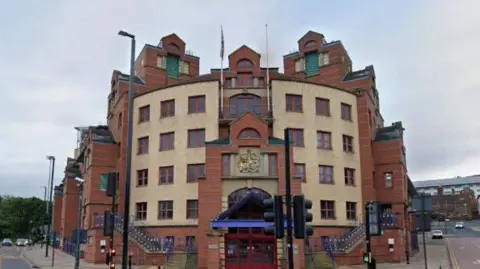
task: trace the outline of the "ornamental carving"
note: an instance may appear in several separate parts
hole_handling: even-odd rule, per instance
[[[259,173],[260,171],[260,157],[249,149],[244,153],[239,155],[239,159],[237,163],[237,167],[239,172],[242,173]]]

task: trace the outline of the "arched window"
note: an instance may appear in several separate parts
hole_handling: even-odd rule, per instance
[[[244,139],[257,138],[261,138],[261,137],[260,133],[256,130],[252,128],[246,128],[241,131],[239,135],[239,138]]]
[[[178,46],[176,44],[172,43],[171,43],[167,46],[168,50],[173,51],[178,51],[180,50]]]
[[[261,98],[258,96],[250,94],[241,94],[230,97],[229,107],[229,111],[230,117],[239,117],[248,112],[258,116],[261,115]]]
[[[314,41],[307,41],[309,42],[305,43],[304,47],[307,48],[311,47],[315,47],[316,46],[316,42]]]
[[[271,198],[271,195],[267,192],[261,189],[257,188],[244,188],[233,191],[228,197],[228,201],[229,207],[241,200],[246,196],[253,192],[255,194],[253,195],[258,195],[258,197],[262,199],[266,199]]]
[[[253,64],[250,60],[246,59],[242,59],[238,61],[236,66],[240,68],[249,68],[253,66]]]

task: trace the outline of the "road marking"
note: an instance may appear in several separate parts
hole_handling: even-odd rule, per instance
[[[478,260],[476,261],[471,263],[478,265],[480,265],[480,260]]]

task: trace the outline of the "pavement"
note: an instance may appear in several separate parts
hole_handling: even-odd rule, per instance
[[[45,257],[45,248],[41,248],[38,246],[33,247],[26,247],[22,249],[22,256],[32,267],[41,268],[69,269],[73,268],[75,263],[75,258],[72,256],[64,252],[59,250],[55,250],[54,261],[54,265],[52,268],[52,253],[50,248],[49,257]],[[80,269],[96,269],[100,268],[105,269],[107,266],[104,264],[91,264],[84,261],[80,259]],[[6,269],[4,268],[0,268],[1,269]]]

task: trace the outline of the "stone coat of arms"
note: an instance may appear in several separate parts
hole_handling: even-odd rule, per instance
[[[258,173],[260,170],[260,157],[249,149],[244,153],[239,155],[239,159],[237,163],[237,166],[239,170],[239,172],[244,173]]]

